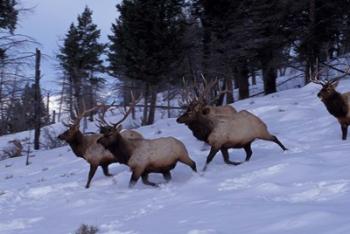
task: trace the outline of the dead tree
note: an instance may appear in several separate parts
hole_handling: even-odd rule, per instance
[[[34,149],[36,150],[40,149],[40,140],[41,120],[41,112],[42,114],[41,105],[40,82],[41,75],[40,66],[41,57],[41,53],[39,49],[36,49],[35,73],[35,81],[34,106]]]

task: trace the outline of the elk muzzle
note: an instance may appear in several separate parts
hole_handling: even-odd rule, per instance
[[[185,114],[184,114],[177,118],[176,122],[180,124],[185,123],[188,121],[188,116],[186,112]]]

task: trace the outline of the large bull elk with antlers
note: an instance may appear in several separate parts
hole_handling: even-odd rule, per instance
[[[83,134],[80,130],[80,123],[81,119],[91,112],[96,110],[100,108],[105,108],[105,105],[101,105],[85,111],[77,116],[77,118],[69,124],[64,125],[69,128],[64,132],[58,136],[59,139],[67,142],[70,146],[76,156],[84,159],[90,164],[90,168],[87,182],[85,187],[89,188],[92,179],[98,167],[101,166],[103,170],[104,176],[112,176],[109,172],[108,166],[112,163],[117,162],[116,157],[102,146],[96,142],[103,134]],[[124,137],[129,138],[142,138],[142,135],[141,135],[135,131],[130,130],[126,130],[121,133]]]
[[[207,166],[212,160],[219,150],[222,153],[225,163],[233,165],[238,165],[241,163],[239,162],[230,161],[229,156],[228,149],[233,148],[243,148],[246,152],[246,161],[249,161],[252,155],[251,144],[255,139],[261,139],[274,142],[280,146],[284,151],[286,149],[283,144],[279,141],[277,137],[268,132],[266,124],[260,119],[258,117],[247,111],[242,111],[238,112],[230,110],[226,107],[219,107],[207,105],[206,98],[208,91],[217,81],[211,81],[204,89],[199,97],[197,97],[190,102],[187,109],[184,114],[177,119],[177,122],[186,124],[190,129],[196,138],[207,143],[212,147],[207,158],[205,166],[202,170],[206,170]]]
[[[350,125],[350,113],[349,109],[350,105],[350,92],[340,93],[336,91],[336,87],[338,86],[340,77],[329,81],[323,81],[315,80],[312,82],[323,86],[317,95],[325,105],[329,113],[335,117],[338,121],[341,127],[342,135],[342,139],[345,140],[347,139],[348,126]]]
[[[148,180],[148,173],[162,173],[165,180],[168,181],[171,179],[171,175],[170,171],[174,168],[179,161],[191,167],[193,171],[196,171],[196,163],[190,158],[186,149],[183,143],[175,138],[171,137],[166,137],[154,139],[145,139],[141,138],[133,139],[125,137],[120,130],[120,125],[126,118],[132,108],[131,106],[122,119],[115,124],[109,124],[109,128],[104,128],[105,131],[102,137],[101,137],[96,141],[102,145],[114,155],[117,161],[123,164],[128,165],[132,172],[132,175],[130,179],[129,186],[130,187],[134,186],[140,177],[145,185],[157,186],[158,185]],[[107,123],[103,119],[101,123]]]

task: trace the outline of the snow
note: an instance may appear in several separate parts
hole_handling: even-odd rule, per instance
[[[303,88],[287,90],[267,96],[248,99],[234,104],[235,108],[249,110],[266,122],[270,131],[278,137],[289,150],[284,152],[274,143],[263,141],[257,141],[252,144],[253,154],[251,161],[235,167],[224,164],[220,153],[215,157],[205,173],[194,174],[189,167],[179,163],[172,172],[173,178],[171,182],[156,188],[143,185],[140,180],[132,190],[127,187],[131,173],[126,166],[115,164],[111,165],[112,178],[105,177],[99,168],[89,189],[84,188],[88,171],[88,163],[74,156],[69,147],[65,146],[57,149],[35,152],[35,157],[30,158],[31,164],[25,167],[25,157],[0,161],[0,234],[52,234],[73,233],[81,224],[96,225],[102,234],[171,233],[199,234],[264,233],[268,234],[293,233],[344,234],[350,232],[350,155],[350,139],[342,142],[340,127],[335,118],[329,114],[324,106],[316,96],[320,86],[311,84]],[[164,119],[151,126],[137,129],[147,138],[155,138],[163,136],[173,136],[184,142],[191,156],[197,163],[198,168],[202,168],[210,148],[194,138],[186,126],[177,124],[175,119]],[[244,160],[244,150],[230,150],[230,159],[235,160]],[[340,91],[350,90],[350,80],[343,80],[339,86]],[[164,182],[162,175],[152,174],[149,180],[157,182]],[[0,138],[0,144],[7,141],[17,136],[12,135]],[[60,132],[63,128],[58,124],[51,127]]]

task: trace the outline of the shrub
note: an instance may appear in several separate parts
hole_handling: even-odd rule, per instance
[[[47,149],[52,149],[64,146],[66,143],[58,139],[57,136],[58,135],[55,130],[52,130],[48,127],[44,128],[43,129],[43,137],[44,141],[43,144],[46,150]]]
[[[75,233],[76,234],[96,234],[98,232],[98,228],[94,226],[91,226],[84,224],[83,223]]]

